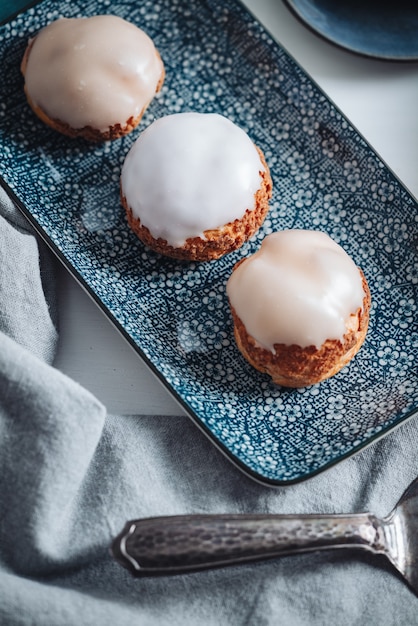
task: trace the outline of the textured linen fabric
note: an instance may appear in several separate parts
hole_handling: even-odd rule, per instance
[[[205,625],[212,626],[275,625],[291,626],[356,625],[418,625],[418,599],[382,558],[342,551],[292,556],[265,562],[173,577],[135,579],[112,559],[109,550],[111,541],[128,519],[169,514],[230,512],[235,513],[336,513],[369,511],[382,516],[390,511],[407,485],[418,473],[418,423],[415,418],[350,459],[301,484],[280,488],[263,487],[245,476],[218,452],[188,418],[161,416],[111,416],[94,396],[52,366],[57,340],[53,279],[54,261],[9,200],[0,193],[0,624],[6,626],[169,626]]]

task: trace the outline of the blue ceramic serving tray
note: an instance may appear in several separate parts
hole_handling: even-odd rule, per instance
[[[417,259],[417,203],[355,130],[289,55],[236,0],[125,1],[111,4],[108,0],[43,1],[0,28],[0,60],[2,71],[0,106],[1,175],[4,184],[32,223],[197,424],[230,459],[253,478],[270,485],[282,485],[305,479],[364,447],[412,415],[418,406]],[[240,250],[220,260],[206,263],[187,263],[163,258],[144,247],[128,228],[119,200],[119,175],[125,155],[140,132],[161,115],[188,110],[222,113],[243,128],[263,150],[272,172],[275,189],[270,212],[260,232]],[[340,374],[318,385],[297,391],[277,387],[243,360],[234,343],[225,286],[234,263],[258,248],[265,234],[284,228],[323,229],[347,250],[368,277],[373,300],[369,333],[361,352]],[[154,100],[138,129],[124,139],[98,146],[66,138],[44,126],[26,104],[19,66],[28,38],[58,16],[85,16],[112,11],[142,27],[154,40],[166,65],[166,80],[160,95]]]

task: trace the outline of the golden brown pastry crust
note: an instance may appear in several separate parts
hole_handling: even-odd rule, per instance
[[[143,108],[139,115],[135,118],[131,116],[123,125],[118,123],[105,130],[96,129],[90,126],[86,126],[78,129],[73,128],[68,124],[58,119],[53,119],[48,116],[43,109],[35,104],[28,93],[25,84],[24,87],[25,94],[29,105],[35,114],[40,120],[51,128],[60,133],[72,138],[80,137],[92,142],[100,142],[117,139],[128,134],[137,127],[141,120],[145,111],[149,105]],[[21,64],[21,73],[25,76],[30,51],[36,38],[35,36],[29,43],[25,51]],[[156,89],[156,94],[160,91],[164,82],[165,76],[165,70],[162,64],[162,73]],[[161,58],[158,51],[156,51],[157,55]]]
[[[371,297],[368,285],[363,271],[359,268],[361,274],[364,293],[363,308],[352,314],[346,324],[347,330],[342,341],[329,339],[318,349],[314,346],[309,346],[305,348],[295,345],[274,344],[275,353],[256,345],[256,341],[247,332],[243,323],[231,305],[231,311],[234,324],[234,334],[237,345],[241,353],[254,368],[269,375],[276,384],[286,387],[297,388],[313,385],[333,376],[343,368],[357,353],[365,339],[368,327],[371,302]],[[245,260],[243,258],[234,269]]]
[[[242,218],[233,221],[219,228],[204,231],[205,239],[199,237],[189,238],[182,247],[176,248],[169,245],[166,240],[160,238],[156,239],[152,236],[148,228],[142,225],[139,219],[133,215],[121,188],[121,201],[126,213],[129,226],[142,242],[155,251],[163,255],[184,260],[195,261],[203,261],[214,260],[241,247],[261,226],[269,210],[269,201],[272,195],[272,182],[269,169],[262,151],[256,147],[265,170],[260,172],[260,187],[254,196],[254,209],[246,211]]]

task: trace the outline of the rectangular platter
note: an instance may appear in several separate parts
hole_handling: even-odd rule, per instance
[[[266,485],[285,485],[308,478],[363,448],[413,415],[418,408],[417,257],[417,203],[375,153],[310,78],[237,0],[187,0],[128,1],[112,4],[106,0],[46,1],[39,3],[0,27],[0,53],[2,72],[0,107],[1,183],[17,202],[24,214],[202,430],[244,472]],[[274,189],[270,212],[261,230],[241,249],[216,262],[188,263],[163,258],[144,247],[129,230],[119,199],[119,178],[123,160],[134,140],[153,120],[169,113],[192,111],[221,113],[244,129],[264,152],[272,174]],[[296,391],[277,387],[243,360],[234,343],[225,286],[235,262],[257,249],[266,234],[286,227],[323,230],[344,247],[366,274],[372,294],[371,322],[366,342],[357,357],[338,375],[318,385]],[[163,89],[148,109],[138,129],[121,140],[95,145],[68,139],[44,126],[27,106],[19,66],[28,39],[53,19],[113,13],[140,26],[153,38],[167,70]]]

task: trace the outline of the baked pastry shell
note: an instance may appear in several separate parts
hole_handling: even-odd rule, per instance
[[[28,104],[37,117],[45,124],[54,130],[62,134],[71,138],[82,138],[93,143],[97,143],[114,140],[122,137],[133,131],[139,124],[150,102],[145,106],[137,116],[131,116],[123,123],[117,123],[104,130],[95,128],[89,125],[79,128],[73,128],[67,123],[59,119],[50,117],[41,107],[34,103],[29,93],[25,83],[24,90]],[[25,78],[29,56],[29,54],[36,39],[36,35],[29,43],[25,51],[21,64],[21,73]],[[165,79],[165,69],[159,52],[156,49],[156,54],[160,58],[162,70],[160,78],[156,88],[155,95],[161,90]]]
[[[371,298],[369,287],[363,271],[358,268],[361,275],[364,294],[363,307],[350,315],[346,322],[346,331],[342,340],[327,339],[318,350],[315,346],[301,347],[296,345],[274,344],[274,352],[260,347],[252,336],[248,334],[244,324],[230,304],[234,327],[234,336],[238,348],[244,357],[255,369],[270,376],[275,384],[291,388],[299,388],[314,385],[335,375],[352,360],[362,346],[367,334],[370,316]],[[245,260],[243,258],[234,269]]]
[[[156,252],[162,255],[188,261],[204,261],[215,260],[239,248],[259,230],[269,210],[269,201],[272,195],[272,181],[269,169],[262,151],[256,147],[265,171],[260,171],[260,187],[254,195],[254,208],[246,210],[242,217],[217,228],[204,231],[204,238],[200,237],[188,238],[183,246],[179,247],[170,246],[163,238],[154,238],[147,227],[143,225],[138,217],[134,216],[121,185],[121,202],[125,210],[129,226],[142,242]]]

